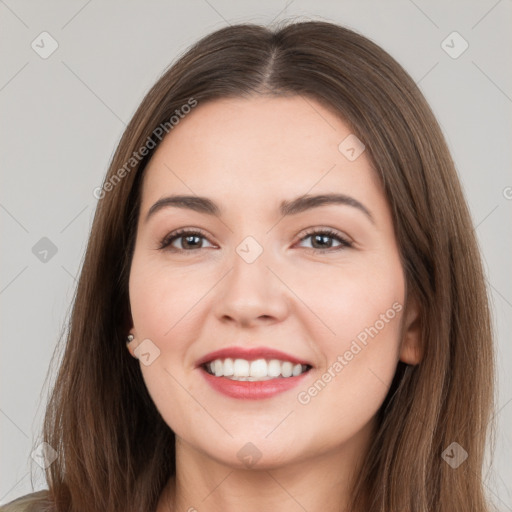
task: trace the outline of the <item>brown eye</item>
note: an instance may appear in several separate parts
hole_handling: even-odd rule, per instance
[[[329,229],[325,230],[317,230],[306,233],[300,240],[303,241],[310,238],[312,246],[311,249],[316,252],[330,252],[354,246],[354,245],[338,233]],[[332,240],[336,240],[340,245],[334,246]]]
[[[196,250],[206,248],[202,246],[202,241],[207,239],[202,232],[182,229],[166,236],[160,243],[159,249],[163,249],[178,252],[190,252]],[[173,244],[178,241],[181,247],[177,247]]]

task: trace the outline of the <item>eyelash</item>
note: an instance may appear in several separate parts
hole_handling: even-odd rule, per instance
[[[167,235],[160,243],[158,249],[176,253],[191,253],[205,248],[194,249],[188,250],[168,247],[176,240],[186,236],[198,236],[205,239],[209,238],[200,229],[190,230],[185,228],[173,232]],[[328,228],[323,229],[312,229],[303,234],[299,241],[300,242],[314,235],[321,235],[330,237],[340,242],[340,246],[333,248],[322,249],[306,248],[315,253],[321,253],[332,252],[353,247],[353,243],[343,237],[337,232]]]

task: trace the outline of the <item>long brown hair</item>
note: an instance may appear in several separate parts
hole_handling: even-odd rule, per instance
[[[398,63],[380,47],[354,31],[325,21],[288,22],[274,29],[251,24],[241,24],[223,28],[203,38],[167,70],[144,98],[118,145],[103,186],[77,288],[65,349],[45,418],[44,438],[59,454],[47,470],[49,498],[57,511],[153,511],[164,486],[175,471],[174,434],[157,411],[144,385],[138,362],[129,355],[124,343],[130,324],[128,281],[140,204],[141,179],[145,167],[161,139],[154,133],[160,125],[172,132],[171,116],[193,100],[199,104],[219,98],[259,95],[299,95],[316,100],[336,112],[362,141],[382,184],[390,205],[409,292],[414,295],[420,305],[423,358],[418,366],[398,365],[393,383],[379,413],[378,431],[354,483],[351,510],[361,512],[489,511],[483,490],[482,467],[494,397],[494,363],[489,307],[483,271],[472,223],[451,156],[438,123],[416,84]],[[446,457],[467,452],[468,459],[454,469]],[[141,158],[139,148],[153,147]]]

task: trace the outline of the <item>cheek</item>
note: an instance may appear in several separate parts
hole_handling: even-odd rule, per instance
[[[316,265],[313,270],[304,264],[297,273],[293,268],[285,278],[296,294],[313,314],[299,316],[303,319],[310,318],[309,328],[314,328],[315,334],[312,339],[322,345],[321,352],[331,356],[347,349],[351,341],[358,337],[363,343],[369,335],[366,328],[375,334],[374,326],[392,340],[398,341],[398,330],[399,322],[395,321],[403,306],[405,290],[403,271],[398,257],[392,253],[351,260],[339,265]]]
[[[147,389],[157,409],[173,431],[183,433],[189,428],[188,419],[192,417],[203,417],[204,413],[192,396],[197,396],[189,391],[188,374],[185,365],[189,340],[194,338],[198,323],[194,319],[194,315],[199,308],[193,308],[206,292],[204,280],[197,279],[199,274],[175,267],[171,268],[153,261],[149,258],[139,258],[134,255],[130,276],[130,301],[133,320],[139,339],[151,339],[160,350],[159,355],[148,367],[141,363],[140,368]]]
[[[194,308],[206,291],[204,281],[198,279],[197,272],[184,268],[169,267],[152,261],[134,258],[130,275],[130,302],[133,320],[139,336],[154,338],[162,340],[168,336],[174,335],[182,324],[189,323],[194,314]]]
[[[318,370],[307,386],[298,390],[296,396],[298,418],[304,431],[317,431],[320,417],[323,424],[322,437],[325,444],[336,444],[342,439],[348,440],[352,438],[374,419],[388,393],[397,365],[401,315],[400,304],[395,303],[395,308],[377,309],[376,312],[387,311],[386,322],[375,315],[375,319],[371,323],[347,326],[351,319],[348,312],[341,316],[338,325],[340,334],[328,340],[325,337],[323,349],[327,359],[326,365]],[[349,331],[355,334],[350,336]]]
[[[334,269],[325,267],[324,273],[317,271],[314,280],[303,281],[300,292],[303,297],[308,297],[308,304],[324,325],[321,329],[315,327],[315,339],[324,358],[325,366],[330,367],[341,355],[344,365],[343,374],[349,374],[354,381],[379,379],[371,374],[371,369],[386,383],[392,378],[397,361],[400,341],[400,328],[405,290],[403,271],[398,257],[391,255],[384,257],[369,258],[360,263],[348,265]]]
[[[403,304],[405,290],[402,269],[398,259],[387,258],[387,266],[380,263],[347,269],[329,274],[330,278],[312,308],[320,312],[323,320],[333,332],[324,329],[323,336],[316,338],[325,364],[318,370],[315,380],[306,388],[299,390],[296,401],[304,408],[305,422],[311,421],[310,427],[314,428],[314,420],[327,411],[331,424],[354,432],[373,418],[386,396],[398,364]]]
[[[336,338],[330,346],[339,350],[350,348],[348,344],[357,341],[363,348],[370,345],[369,341],[373,339],[381,340],[380,344],[375,344],[375,351],[379,347],[384,345],[388,348],[395,347],[399,341],[400,314],[403,307],[403,288],[399,274],[395,279],[390,273],[372,275],[369,271],[359,276],[355,275],[343,280],[343,292],[336,295],[331,302],[329,312]]]

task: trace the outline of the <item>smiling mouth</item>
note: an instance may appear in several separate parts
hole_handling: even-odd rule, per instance
[[[308,365],[277,359],[258,359],[250,361],[245,359],[237,358],[225,358],[221,359],[215,359],[200,366],[209,374],[216,377],[223,377],[227,379],[238,381],[247,381],[254,382],[278,379],[285,379],[299,376],[309,371],[312,367]]]

